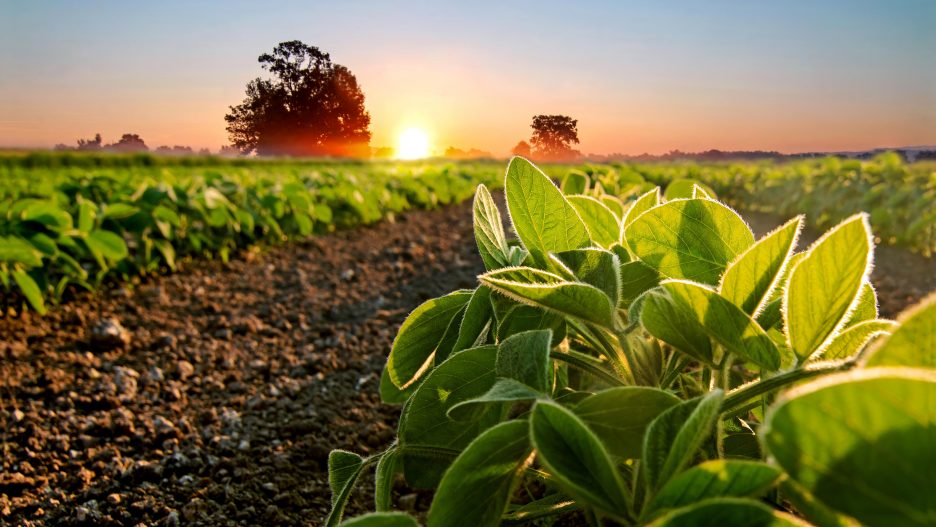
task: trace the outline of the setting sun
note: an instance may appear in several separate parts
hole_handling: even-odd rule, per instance
[[[395,155],[399,159],[407,160],[424,158],[430,156],[430,149],[429,136],[425,131],[415,128],[408,128],[401,133],[398,139]]]

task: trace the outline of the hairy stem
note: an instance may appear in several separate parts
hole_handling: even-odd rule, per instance
[[[585,371],[605,381],[614,386],[627,386],[626,382],[604,369],[582,358],[570,353],[551,351],[549,356],[554,359],[565,362]]]
[[[783,373],[770,378],[749,383],[734,390],[727,395],[722,404],[721,413],[730,413],[744,406],[747,401],[793,383],[836,372],[847,371],[855,367],[857,363],[854,359],[848,359],[841,361],[833,361],[810,364],[802,368]]]

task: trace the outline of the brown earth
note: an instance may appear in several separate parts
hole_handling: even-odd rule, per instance
[[[274,248],[258,256],[249,253],[230,263],[196,262],[179,274],[157,278],[137,287],[116,289],[61,306],[47,316],[0,320],[0,426],[4,469],[0,479],[0,523],[14,525],[304,525],[320,523],[328,511],[327,454],[334,447],[371,455],[392,442],[399,408],[381,404],[377,392],[380,371],[396,330],[408,312],[423,300],[463,287],[473,287],[482,268],[474,246],[468,203],[432,212],[412,212],[388,223]],[[890,316],[936,287],[935,263],[898,249],[880,249],[874,277],[881,299],[882,315]],[[400,489],[395,501],[403,509],[426,510],[428,496]],[[352,514],[369,509],[370,481],[366,478],[347,511]],[[777,224],[777,218],[755,214],[752,224],[760,234]],[[112,319],[126,329],[103,323]]]

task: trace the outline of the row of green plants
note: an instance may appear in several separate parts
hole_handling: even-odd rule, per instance
[[[804,213],[813,228],[825,231],[856,212],[867,212],[875,233],[883,243],[901,245],[930,257],[936,250],[936,162],[904,163],[897,153],[884,153],[870,160],[844,159],[833,157],[780,163],[764,162],[757,163],[713,164],[679,163],[635,165],[599,165],[582,167],[574,173],[584,176],[592,188],[599,185],[614,195],[638,194],[643,190],[656,185],[668,189],[672,183],[676,192],[683,192],[694,183],[703,183],[714,189],[725,202],[740,210],[765,212],[787,217]]]
[[[413,208],[430,208],[469,199],[478,183],[496,184],[499,178],[495,166],[478,164],[418,164],[264,161],[196,165],[191,161],[175,164],[162,161],[154,166],[140,156],[70,156],[81,161],[60,160],[60,164],[23,161],[24,155],[0,165],[0,271],[5,313],[12,307],[29,307],[41,313],[75,289],[96,290],[104,281],[124,281],[143,274],[176,269],[182,259],[199,257],[227,259],[233,252],[259,242],[274,243],[368,223]],[[43,159],[54,159],[67,154],[44,154]]]
[[[483,184],[475,194],[473,214],[477,246],[486,269],[474,290],[459,290],[421,304],[405,319],[394,341],[379,386],[384,402],[402,404],[396,440],[382,452],[366,458],[345,450],[332,450],[328,465],[333,507],[324,525],[404,527],[418,525],[418,518],[394,510],[392,489],[401,475],[407,486],[435,490],[425,520],[428,526],[554,524],[686,526],[701,525],[785,526],[922,526],[936,522],[936,294],[892,321],[879,317],[875,291],[868,281],[874,246],[867,214],[848,216],[807,248],[796,243],[805,218],[799,215],[758,240],[743,219],[702,185],[671,189],[668,197],[655,187],[632,197],[594,191],[574,176],[558,187],[527,160],[514,157],[507,170],[504,190],[514,238],[505,232],[500,211]],[[342,522],[343,511],[362,472],[375,471],[374,512]]]

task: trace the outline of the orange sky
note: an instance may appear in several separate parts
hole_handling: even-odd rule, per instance
[[[393,146],[400,131],[414,126],[426,130],[438,152],[449,146],[476,148],[504,156],[520,139],[528,139],[533,114],[564,113],[579,119],[581,150],[586,153],[661,153],[673,149],[766,149],[790,152],[936,144],[936,68],[932,67],[932,50],[936,48],[936,2],[909,0],[897,10],[882,2],[801,2],[780,6],[717,1],[702,6],[692,1],[629,3],[475,2],[470,6],[420,2],[361,2],[340,3],[285,2],[274,9],[249,2],[208,3],[164,2],[157,6],[105,1],[92,5],[50,5],[42,2],[0,5],[0,146],[47,147],[100,133],[110,142],[126,131],[140,134],[151,147],[179,144],[216,149],[227,142],[223,118],[228,106],[240,102],[246,82],[261,73],[255,57],[280,41],[296,38],[330,51],[334,60],[351,68],[362,85],[372,118],[373,146]]]

